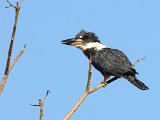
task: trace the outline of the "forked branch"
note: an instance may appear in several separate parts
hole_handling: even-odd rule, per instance
[[[44,100],[39,99],[39,104],[38,105],[36,104],[32,105],[32,104],[29,105],[33,106],[39,106],[40,108],[40,115],[39,120],[43,120],[44,112],[44,103],[46,99],[46,98],[50,92],[51,91],[47,90],[46,94],[43,99]]]
[[[11,69],[19,59],[20,57],[23,53],[25,49],[25,45],[24,47],[20,52],[11,65],[10,64],[12,52],[14,41],[17,27],[19,12],[19,11],[21,7],[22,2],[23,0],[19,3],[18,1],[16,5],[14,5],[9,1],[7,0],[7,2],[9,5],[9,6],[5,8],[7,8],[11,7],[15,9],[15,20],[14,22],[12,34],[9,48],[8,53],[8,55],[6,65],[5,72],[0,85],[0,95],[1,95],[6,82],[10,71]]]
[[[114,77],[109,80],[105,82],[104,81],[100,84],[91,89],[90,90],[90,86],[92,71],[92,57],[90,53],[89,67],[88,74],[88,79],[86,87],[86,91],[84,93],[78,101],[74,106],[69,112],[64,119],[64,120],[68,120],[74,113],[79,107],[83,102],[88,95],[100,89],[101,88],[102,88],[109,84],[118,79],[118,77]],[[139,62],[142,60],[146,59],[144,58],[141,59],[136,61],[133,65],[134,66]]]

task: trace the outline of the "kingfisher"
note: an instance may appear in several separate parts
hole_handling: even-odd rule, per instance
[[[80,49],[88,58],[89,60],[91,56],[92,61],[92,65],[103,75],[105,83],[106,82],[110,76],[114,76],[116,79],[121,78],[123,78],[127,80],[131,83],[138,88],[142,90],[146,90],[149,89],[144,83],[137,79],[136,74],[138,74],[134,67],[126,55],[121,51],[117,49],[113,49],[106,46],[107,45],[102,44],[98,37],[97,37],[95,33],[91,32],[88,32],[84,30],[82,30],[73,38],[68,39],[64,40],[61,40],[62,44],[70,45],[71,46],[75,46],[75,47]]]

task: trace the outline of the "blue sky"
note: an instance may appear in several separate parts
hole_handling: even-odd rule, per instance
[[[85,119],[100,120],[108,119],[115,120],[152,120],[150,119],[159,120],[160,118],[159,114],[160,108],[159,102],[160,100],[160,93],[159,65],[160,58],[159,54],[160,36],[160,18],[159,14],[160,8],[160,0],[154,0],[101,0],[93,1],[89,0],[59,0],[55,1],[51,0],[41,1],[30,1],[24,0],[20,13],[19,18],[12,59],[16,56],[24,44],[28,44],[26,50],[19,62],[15,65],[10,74],[2,95],[0,98],[0,115],[2,120],[22,120],[29,120],[27,119],[35,120],[39,119],[39,108],[31,107],[30,104],[36,104],[38,99],[43,97],[48,89],[52,92],[47,98],[45,104],[44,120],[62,120],[64,117],[84,92],[87,79],[88,63],[88,59],[78,49],[60,44],[61,40],[73,37],[82,29],[89,31],[95,32],[101,41],[109,47],[121,50],[126,54],[133,63],[138,59],[145,56],[147,59],[137,64],[135,69],[140,73],[137,77],[147,85],[149,86],[150,90],[148,91],[142,91],[136,88],[128,82],[123,79],[120,79],[109,85],[105,88],[95,92],[88,97],[72,117],[70,120],[87,120]],[[0,1],[0,27],[0,75],[2,79],[6,62],[7,54],[14,18],[14,11],[12,8],[6,9],[7,4],[5,0]],[[94,69],[93,70],[92,81],[91,85],[92,87],[100,83],[103,78],[101,74]],[[17,1],[13,0],[11,1],[14,3]]]

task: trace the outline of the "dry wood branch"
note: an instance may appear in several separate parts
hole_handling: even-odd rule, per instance
[[[15,7],[9,0],[7,0],[7,3],[10,5],[7,7],[6,8],[12,7],[16,9],[16,5]]]
[[[88,95],[90,93],[88,91],[84,93],[75,105],[69,112],[64,119],[64,120],[68,120],[74,113],[79,107]]]
[[[68,120],[74,113],[79,107],[85,99],[89,94],[90,88],[91,79],[92,71],[92,57],[90,52],[89,68],[88,73],[88,78],[86,87],[86,91],[85,92],[78,101],[75,105],[69,112],[64,119],[64,120]]]
[[[90,87],[91,80],[92,72],[92,61],[91,52],[90,54],[89,66],[88,75],[88,79],[86,87],[86,91],[89,91]]]
[[[138,60],[136,60],[136,62],[132,65],[134,66],[141,61],[147,58],[145,57],[142,58]]]
[[[18,60],[21,55],[15,58],[18,58],[12,63],[14,64],[10,65],[10,61],[12,53],[13,46],[15,37],[15,35],[17,27],[19,12],[19,11],[21,7],[22,2],[21,0],[20,5],[18,1],[16,5],[16,6],[11,3],[11,2],[7,0],[7,1],[9,5],[9,6],[5,8],[13,7],[15,10],[15,21],[14,22],[12,34],[9,48],[8,53],[8,55],[6,65],[4,76],[3,75],[2,81],[0,85],[0,95],[1,95],[7,79],[10,71],[11,69]]]
[[[19,54],[17,56],[12,63],[9,68],[9,72],[13,67],[18,61],[25,50],[26,49],[26,45],[24,45],[24,46],[21,50]]]
[[[46,98],[50,92],[51,91],[47,90],[46,94],[43,99],[44,100],[39,99],[39,104],[37,105],[36,103],[35,105],[29,104],[32,106],[39,106],[40,108],[40,115],[39,120],[43,120],[44,112],[44,103],[46,99]]]
[[[90,85],[92,72],[92,57],[90,52],[89,68],[88,73],[88,78],[86,87],[86,91],[85,92],[78,101],[75,105],[70,111],[64,119],[64,120],[68,120],[74,113],[79,107],[85,99],[89,94],[90,89]]]
[[[64,120],[68,120],[74,113],[79,107],[88,95],[94,92],[103,87],[104,87],[114,81],[118,79],[117,77],[113,77],[113,78],[107,81],[108,82],[103,82],[95,87],[91,89],[88,90],[90,91],[85,91],[85,92],[78,101],[75,105],[66,116],[64,119]]]
[[[88,95],[100,89],[101,88],[103,88],[107,85],[118,79],[118,77],[114,77],[109,80],[105,82],[104,81],[100,84],[95,87],[91,89],[90,90],[90,86],[92,71],[92,57],[90,53],[89,67],[88,74],[88,79],[86,87],[86,91],[84,93],[78,101],[74,106],[69,112],[64,119],[64,120],[68,120],[74,113],[79,107],[83,102]],[[133,65],[134,66],[142,60],[146,59],[144,58],[141,59],[136,61]]]

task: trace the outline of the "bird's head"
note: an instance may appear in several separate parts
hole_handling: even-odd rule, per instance
[[[89,49],[95,48],[93,49],[98,50],[99,50],[106,47],[105,45],[101,44],[99,40],[98,41],[98,37],[94,34],[96,33],[89,32],[82,30],[73,38],[72,38],[64,40],[61,41],[63,45],[64,44],[74,46],[78,48],[79,48],[84,51],[84,50]]]

